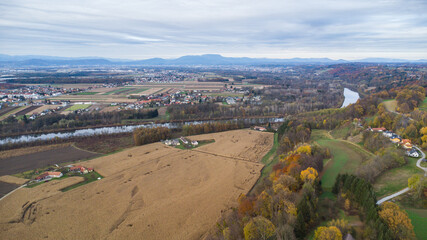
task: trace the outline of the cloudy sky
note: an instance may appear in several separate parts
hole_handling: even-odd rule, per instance
[[[427,0],[252,0],[14,0],[0,2],[0,53],[14,55],[44,55],[74,57],[97,56],[110,58],[143,59],[153,57],[172,58],[190,54],[218,53],[227,56],[267,57],[272,58],[319,57],[354,59],[369,57],[387,57],[412,59],[427,58]]]

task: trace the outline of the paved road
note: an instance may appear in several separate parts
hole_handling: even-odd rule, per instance
[[[379,205],[391,199],[409,191],[411,189],[407,188],[404,188],[406,189],[402,189],[402,190],[391,195],[381,199],[378,202],[377,200],[377,205]],[[424,171],[424,176],[427,176],[427,168],[423,167],[421,167],[421,163],[425,158],[426,156],[424,152],[416,146],[413,147],[418,150],[421,154],[421,158],[419,158],[416,164],[416,166]]]
[[[426,156],[424,152],[416,146],[413,147],[416,148],[422,155],[422,157],[417,161],[416,166],[424,171],[424,176],[427,176],[427,168],[425,167],[421,167],[421,162],[426,160],[425,159]]]

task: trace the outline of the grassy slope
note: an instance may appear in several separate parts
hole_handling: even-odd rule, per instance
[[[422,174],[422,170],[416,167],[417,158],[410,158],[407,164],[401,167],[392,169],[384,173],[378,177],[374,184],[374,188],[376,192],[378,199],[399,191],[406,187],[407,187],[408,181],[407,181],[412,175],[417,173]]]
[[[351,144],[345,141],[331,138],[327,131],[323,130],[313,130],[312,135],[312,140],[321,146],[329,149],[333,158],[325,167],[324,172],[322,178],[322,187],[326,189],[331,189],[335,181],[336,176],[340,173],[353,173],[356,168],[361,164],[363,160],[371,157],[363,151],[356,145]]]
[[[266,176],[268,176],[272,170],[273,166],[278,162],[279,158],[280,157],[276,154],[278,146],[279,146],[278,134],[276,132],[274,135],[274,142],[272,147],[270,151],[262,158],[261,162],[265,165],[261,172],[261,174],[258,180],[252,189],[254,189],[256,185],[260,184]]]
[[[393,112],[395,112],[397,107],[397,101],[393,99],[388,99],[390,100],[386,100],[382,102],[387,110]]]

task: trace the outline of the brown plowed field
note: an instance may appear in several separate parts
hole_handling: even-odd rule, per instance
[[[261,143],[273,142],[273,134],[244,130],[222,133],[196,136],[201,139],[216,139],[205,152],[182,150],[157,143],[136,147],[115,154],[93,159],[83,164],[93,168],[106,178],[82,186],[66,192],[60,192],[45,184],[30,189],[26,188],[18,190],[0,202],[0,238],[11,239],[166,239],[202,239],[208,231],[213,228],[222,211],[236,205],[236,200],[241,193],[246,193],[258,179],[262,165],[256,162],[261,153],[251,155],[242,153],[244,149],[252,149],[259,139],[272,138]],[[240,141],[229,141],[225,153],[220,139],[226,140],[227,136]],[[263,149],[270,149],[272,145],[267,146],[257,146]],[[252,162],[242,158],[250,156]],[[238,160],[232,156],[239,156]]]
[[[24,115],[30,112],[39,108],[40,107],[42,106],[30,106],[16,113],[15,115],[18,116]]]
[[[49,165],[69,162],[87,159],[98,155],[96,154],[85,151],[80,150],[70,146],[67,147],[59,148],[46,151],[38,152],[30,154],[23,155],[0,159],[0,176],[5,175],[9,175],[19,173],[30,170],[45,167]]]
[[[8,193],[19,187],[21,185],[11,183],[7,183],[7,182],[0,181],[0,198],[7,194]]]

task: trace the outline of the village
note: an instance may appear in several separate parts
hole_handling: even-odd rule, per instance
[[[420,157],[420,153],[416,150],[412,143],[410,139],[403,139],[402,137],[391,131],[390,131],[383,127],[377,128],[370,128],[369,126],[368,130],[374,132],[382,133],[382,135],[390,140],[391,142],[400,146],[406,151],[406,155],[410,157],[416,158]]]

